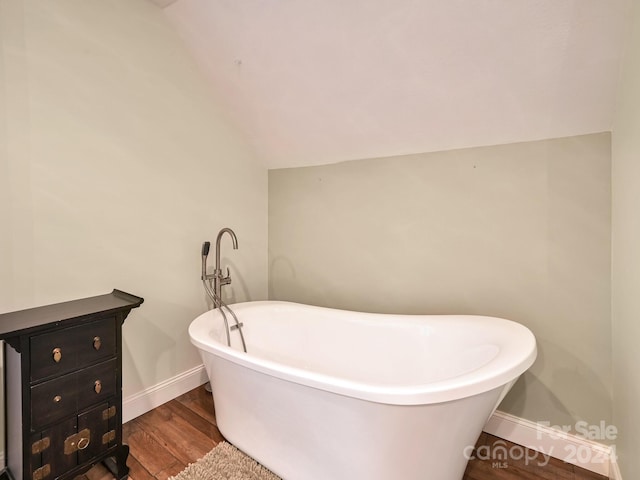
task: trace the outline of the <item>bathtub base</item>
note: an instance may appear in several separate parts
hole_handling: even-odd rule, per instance
[[[351,480],[355,479],[384,480],[395,478],[406,480],[423,480],[427,478],[442,480],[462,480],[469,454],[489,416],[493,413],[507,386],[459,400],[427,405],[390,405],[358,399],[287,381],[245,368],[214,355],[202,355],[213,389],[218,427],[227,440],[285,480]]]

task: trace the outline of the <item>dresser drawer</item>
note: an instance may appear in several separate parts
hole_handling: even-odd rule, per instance
[[[116,394],[117,361],[113,359],[94,366],[53,379],[31,387],[31,420],[33,428],[36,429],[75,413],[94,404],[105,401]]]
[[[60,375],[98,362],[116,355],[116,332],[117,326],[115,317],[109,317],[100,320],[35,336],[30,339],[31,363],[30,379],[34,382],[55,375]]]

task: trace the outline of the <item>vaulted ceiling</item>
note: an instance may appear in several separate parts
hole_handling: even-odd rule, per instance
[[[322,164],[346,160],[524,141],[611,130],[623,40],[627,27],[627,0],[176,0],[155,0],[166,4],[165,11],[210,77],[211,86],[231,120],[239,127],[269,168]]]

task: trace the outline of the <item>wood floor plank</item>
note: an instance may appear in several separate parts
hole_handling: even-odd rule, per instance
[[[181,472],[187,467],[183,463],[177,462],[175,464],[168,468],[162,471],[155,475],[155,480],[166,480],[170,477],[175,476]]]
[[[127,439],[130,433],[136,429],[137,428],[139,428],[137,424],[135,419],[130,421],[123,424],[122,427],[122,434],[123,442],[127,444]]]
[[[475,448],[482,447],[486,449],[480,451],[477,458],[470,461],[465,472],[464,480],[575,480],[607,480],[606,477],[585,470],[552,457],[544,456],[533,451],[491,435],[482,434]],[[499,448],[506,448],[509,456],[503,460],[497,460]],[[495,458],[482,459],[488,456]]]
[[[128,443],[130,447],[130,456],[133,456],[144,468],[152,476],[170,467],[179,460],[160,442],[151,434],[143,430],[138,430],[128,436]]]
[[[601,475],[595,473],[585,469],[575,466],[574,467],[574,476],[575,474],[574,480],[608,480],[608,477]]]
[[[88,471],[85,475],[87,478],[87,480],[112,480],[113,476],[109,470],[102,464],[98,464]]]
[[[186,465],[201,458],[217,444],[214,440],[193,426],[179,415],[174,414],[172,408],[164,404],[136,419],[146,433],[174,457]]]
[[[165,403],[165,405],[173,414],[181,417],[192,426],[213,440],[216,444],[224,440],[215,424],[212,423],[195,412],[179,401]]]
[[[215,411],[213,397],[211,393],[205,390],[204,386],[200,386],[174,399],[179,402],[211,423],[216,425]]]
[[[149,472],[136,458],[132,453],[127,460],[127,465],[129,468],[129,480],[154,480],[155,477],[149,473]]]
[[[508,449],[509,457],[506,462],[510,468],[511,467],[519,471],[533,474],[542,480],[573,480],[573,466],[552,457],[543,455],[534,451],[491,435],[486,436],[490,449],[500,445],[504,446]]]

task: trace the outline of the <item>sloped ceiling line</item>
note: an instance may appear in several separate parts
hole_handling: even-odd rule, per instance
[[[469,1],[401,0],[300,1],[280,0],[178,0],[164,9],[208,74],[222,105],[270,168],[323,164],[346,160],[508,143],[607,131],[611,128],[621,48],[626,22],[622,0],[534,0],[524,1],[502,0]]]

